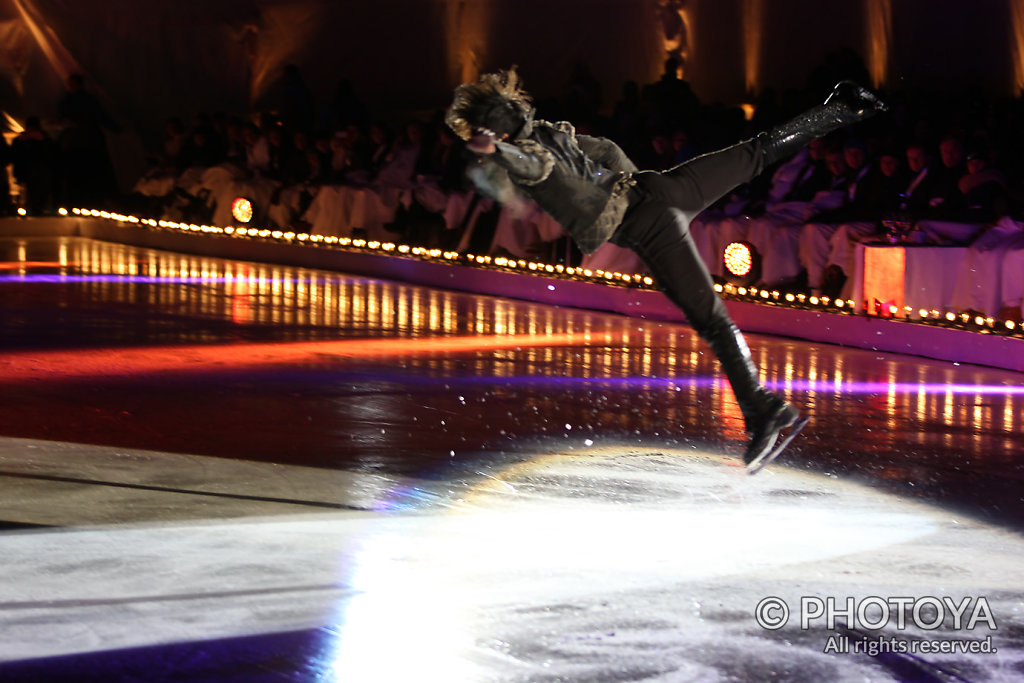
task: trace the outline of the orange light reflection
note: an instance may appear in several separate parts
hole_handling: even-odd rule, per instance
[[[0,262],[0,271],[9,270],[19,270],[25,268],[48,268],[77,267],[78,263],[71,263],[56,261],[14,261],[12,262]]]
[[[502,349],[583,345],[606,345],[615,342],[615,335],[608,333],[567,333],[547,335],[508,335],[447,337],[416,339],[355,339],[307,342],[177,346],[95,350],[85,354],[79,351],[32,352],[7,354],[0,363],[0,382],[131,377],[159,373],[189,373],[248,369],[308,362],[324,363],[352,359],[403,357],[431,354],[450,354]]]

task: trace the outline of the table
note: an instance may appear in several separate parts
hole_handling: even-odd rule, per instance
[[[967,251],[967,247],[896,244],[869,244],[857,244],[855,252],[855,266],[850,296],[858,307],[866,304],[869,313],[888,315],[890,305],[898,308],[897,317],[905,317],[904,307],[909,307],[914,311],[921,309],[950,310],[959,269]]]

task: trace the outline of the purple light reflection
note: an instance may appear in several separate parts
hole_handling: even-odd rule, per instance
[[[931,383],[918,384],[906,382],[870,382],[819,380],[783,380],[764,382],[767,388],[779,391],[785,390],[812,393],[869,394],[884,394],[891,393],[904,394],[1005,395],[1024,395],[1024,386],[955,384]],[[665,388],[695,387],[699,388],[726,387],[727,382],[724,376],[697,375],[671,378],[634,376],[620,377],[569,377],[520,375],[509,377],[454,376],[436,377],[422,377],[412,381],[422,384],[482,384],[499,386],[540,384],[563,385],[583,385],[590,384],[617,387],[631,387],[639,385],[655,385]],[[354,376],[366,380],[386,380],[392,377],[389,373],[343,373],[347,380]],[[411,381],[407,376],[403,381]]]
[[[167,284],[256,284],[267,283],[271,281],[269,277],[233,276],[197,277],[175,276],[134,276],[101,274],[87,275],[39,274],[27,274],[23,275],[0,275],[0,283],[9,282],[26,283],[76,283],[83,282],[98,283]],[[332,278],[274,278],[276,282],[304,283],[309,282],[340,284],[356,280],[356,278]],[[357,278],[361,281],[366,281],[366,278]]]
[[[965,394],[1024,395],[1024,386],[980,385],[932,383],[919,384],[900,382],[893,383],[881,382],[837,382],[829,380],[792,380],[788,381],[769,381],[764,384],[772,390],[788,390],[812,393],[869,394],[883,394],[892,392],[900,394]],[[492,379],[485,380],[492,383],[549,381],[555,383],[567,383],[629,385],[657,384],[669,387],[690,387],[707,388],[726,383],[725,377],[702,376],[667,378],[633,377],[566,377],[538,378],[524,377]]]
[[[1024,386],[982,385],[931,383],[918,384],[903,382],[837,382],[825,380],[794,380],[783,382],[768,382],[769,388],[811,392],[831,392],[849,394],[879,394],[892,392],[902,394],[918,393],[933,394],[965,394],[970,395],[985,394],[1008,395],[1024,395]]]

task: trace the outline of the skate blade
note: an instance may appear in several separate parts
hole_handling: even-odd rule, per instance
[[[772,462],[789,444],[801,431],[809,421],[809,417],[804,417],[793,424],[789,433],[776,442],[772,448],[766,449],[762,455],[750,462],[747,466],[748,474],[752,475],[758,472]]]

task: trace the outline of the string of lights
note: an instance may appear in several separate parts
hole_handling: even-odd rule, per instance
[[[448,263],[507,272],[519,272],[553,278],[649,290],[656,288],[653,279],[646,275],[597,270],[504,257],[496,257],[361,238],[329,236],[276,229],[238,226],[220,227],[146,218],[99,210],[74,208],[69,211],[60,208],[59,214],[106,220],[147,229],[212,235],[241,239],[267,241]],[[715,285],[716,291],[727,300],[825,312],[838,315],[878,317],[904,323],[921,324],[985,334],[1024,337],[1024,326],[1012,320],[1002,320],[969,312],[892,306],[870,314],[867,304],[860,306],[852,299],[833,298],[727,283]]]

